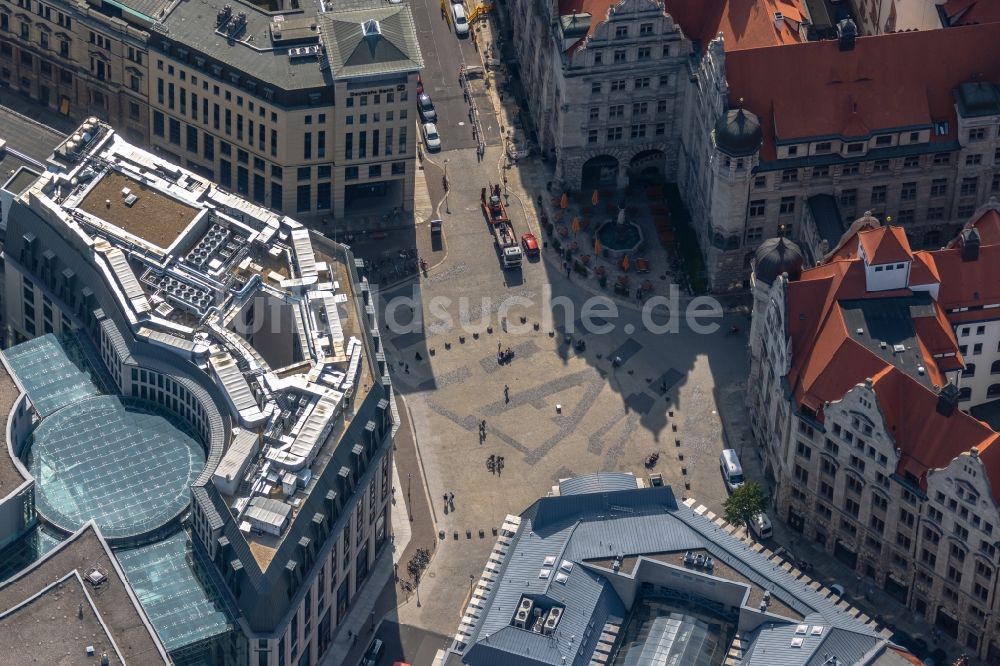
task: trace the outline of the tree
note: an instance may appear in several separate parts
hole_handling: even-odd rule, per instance
[[[758,513],[763,512],[766,506],[766,501],[763,490],[759,484],[754,482],[749,482],[742,485],[734,490],[724,503],[725,520],[737,527],[747,526]]]

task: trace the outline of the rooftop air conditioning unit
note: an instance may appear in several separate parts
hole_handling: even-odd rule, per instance
[[[522,598],[516,613],[515,616],[515,626],[522,628],[527,628],[531,617],[534,604],[532,600],[527,598]]]
[[[561,617],[562,612],[562,608],[558,607],[553,607],[549,612],[544,625],[543,632],[546,634],[551,634],[555,629]]]

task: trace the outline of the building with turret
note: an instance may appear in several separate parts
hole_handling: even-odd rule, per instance
[[[952,242],[936,251],[913,251],[901,226],[885,226],[868,214],[857,220],[816,266],[803,268],[805,253],[786,239],[772,239],[759,246],[752,262],[753,316],[750,337],[751,369],[747,399],[752,428],[778,514],[794,529],[905,605],[916,615],[990,662],[1000,658],[997,619],[1000,615],[1000,434],[1000,320],[995,309],[1000,302],[996,269],[1000,253],[1000,206],[995,199],[975,213]]]
[[[683,0],[553,0],[546,2],[509,2],[502,14],[525,88],[533,91],[528,104],[543,154],[554,159],[556,176],[567,189],[620,188],[659,179],[677,183],[704,254],[710,288],[719,292],[747,287],[751,261],[758,246],[769,237],[789,237],[799,242],[808,265],[824,255],[863,211],[903,227],[912,247],[937,248],[955,234],[972,213],[1000,188],[1000,133],[996,120],[1000,115],[1000,23],[988,22],[936,30],[867,36],[849,19],[833,27],[825,11],[810,13],[815,4],[791,0],[695,2]],[[894,91],[892,104],[886,101],[886,90]]]

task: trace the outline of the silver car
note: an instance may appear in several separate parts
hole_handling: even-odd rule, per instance
[[[426,147],[429,152],[438,152],[441,148],[441,140],[436,127],[435,123],[424,123],[422,127]]]

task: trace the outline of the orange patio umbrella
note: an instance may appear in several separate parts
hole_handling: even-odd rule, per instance
[[[598,204],[599,200],[599,193],[597,189],[594,189],[592,194],[591,201],[592,205],[595,206]]]
[[[561,209],[567,209],[569,201],[568,197],[568,193],[564,192],[561,197],[559,204]]]
[[[581,229],[581,222],[579,217],[574,217],[571,224],[571,227],[574,234],[579,233]]]
[[[629,256],[625,255],[622,261],[622,267],[625,272],[629,271],[630,261]]]

